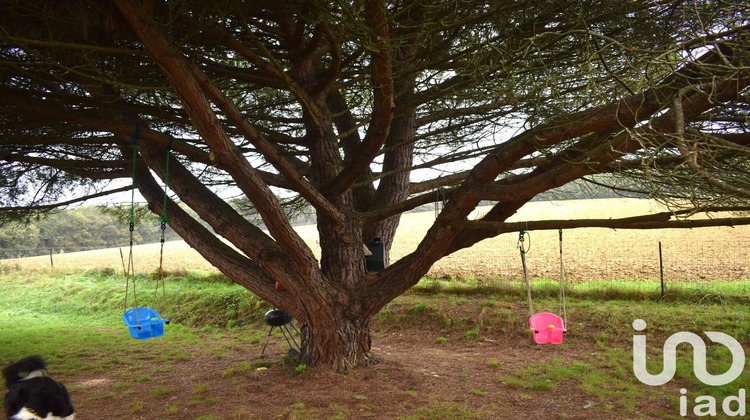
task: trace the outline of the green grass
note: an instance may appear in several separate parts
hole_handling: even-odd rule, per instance
[[[470,330],[468,330],[463,333],[464,339],[469,340],[477,340],[479,337],[480,330],[478,327]]]
[[[133,366],[155,357],[160,362],[190,359],[190,349],[201,347],[198,328],[209,327],[227,328],[248,323],[259,323],[268,305],[240,286],[219,281],[197,277],[175,278],[167,280],[167,294],[170,304],[168,316],[174,321],[166,327],[170,338],[168,342],[156,339],[148,340],[133,340],[122,323],[124,292],[124,278],[120,275],[96,271],[87,271],[54,276],[47,274],[29,274],[12,270],[0,277],[0,362],[4,363],[31,354],[44,354],[49,364],[61,365],[62,373],[87,372],[105,372],[114,366]],[[141,305],[151,305],[150,299],[155,281],[149,278],[139,277],[137,283]]]
[[[633,319],[647,319],[648,326],[646,330],[649,355],[648,372],[657,373],[662,369],[662,345],[669,336],[679,331],[692,331],[702,336],[707,344],[707,364],[709,373],[721,373],[727,370],[732,359],[727,348],[714,344],[703,335],[703,331],[721,331],[737,339],[745,349],[750,349],[750,338],[747,327],[750,323],[750,308],[734,303],[707,303],[698,299],[693,303],[626,300],[601,301],[576,299],[572,305],[575,323],[567,327],[575,334],[577,328],[594,328],[596,332],[591,338],[599,349],[595,354],[570,358],[556,358],[551,361],[530,363],[516,369],[509,375],[498,375],[497,382],[511,388],[533,392],[560,392],[562,386],[573,384],[579,390],[618,409],[635,410],[643,398],[664,398],[674,407],[678,407],[678,395],[665,387],[648,387],[638,382],[632,371],[632,336],[636,333],[632,328]],[[691,396],[712,395],[719,401],[729,395],[737,395],[739,388],[750,388],[750,376],[746,372],[729,384],[717,387],[703,384],[693,375],[692,346],[682,344],[678,349],[677,372],[672,382],[688,389]]]
[[[54,275],[36,274],[29,278],[25,272],[13,271],[6,274],[0,288],[5,306],[15,314],[21,315],[33,307],[33,314],[60,316],[81,316],[104,315],[110,318],[113,314],[122,313],[125,296],[125,281],[122,275],[117,275],[104,270]],[[232,328],[260,321],[265,311],[272,307],[241,286],[200,273],[195,275],[168,276],[165,283],[168,309],[165,313],[161,294],[154,295],[156,281],[151,277],[136,276],[136,288],[139,305],[152,307],[160,311],[161,316],[167,316],[177,324],[190,326]],[[128,298],[128,307],[133,306],[132,284]]]
[[[502,361],[494,358],[492,360],[491,358],[487,365],[491,368],[497,368],[502,365]]]
[[[715,374],[725,372],[732,360],[728,350],[720,345],[714,345],[703,335],[703,331],[720,331],[737,339],[747,351],[750,347],[750,281],[672,284],[668,286],[665,297],[661,296],[660,283],[651,281],[593,281],[579,284],[569,284],[566,289],[569,319],[568,327],[572,334],[582,331],[591,331],[590,338],[598,349],[596,353],[584,357],[560,358],[545,362],[530,362],[507,374],[499,374],[496,379],[498,384],[530,394],[555,394],[570,386],[589,395],[599,405],[627,412],[635,411],[642,399],[665,400],[674,408],[669,413],[677,412],[679,394],[666,387],[654,388],[642,385],[632,374],[632,321],[643,318],[648,324],[649,372],[658,374],[662,367],[662,345],[669,336],[679,331],[692,331],[702,336],[708,347],[707,356],[708,371]],[[410,293],[428,303],[437,317],[441,316],[439,307],[429,300],[430,296],[458,305],[467,304],[467,297],[475,297],[476,313],[483,316],[483,321],[465,324],[460,330],[456,319],[444,320],[442,327],[462,334],[465,339],[477,339],[481,330],[481,322],[497,330],[517,333],[525,328],[525,320],[504,306],[506,301],[524,305],[526,296],[524,285],[520,282],[467,280],[467,281],[423,279]],[[674,387],[688,388],[688,398],[704,395],[713,396],[720,404],[724,397],[737,394],[739,389],[750,389],[750,374],[744,373],[732,383],[717,387],[703,384],[693,374],[692,347],[682,344],[678,350],[677,372],[672,382]],[[558,281],[541,279],[531,282],[536,311],[558,312]],[[498,368],[501,362],[493,361],[488,366]]]
[[[401,420],[413,420],[444,419],[448,420],[461,419],[471,419],[484,417],[474,410],[459,403],[440,401],[442,402],[436,402],[426,406],[419,407],[413,415],[402,417]]]
[[[294,375],[297,376],[304,374],[307,370],[307,365],[305,364],[298,364],[294,369]]]
[[[319,414],[316,410],[307,408],[303,401],[297,401],[293,403],[289,411],[288,416],[289,419],[295,419],[299,420],[314,419],[320,418]]]
[[[42,354],[62,374],[117,372],[114,392],[104,393],[100,399],[118,399],[133,393],[140,383],[153,384],[149,397],[169,396],[179,390],[153,383],[178,360],[188,360],[200,351],[218,359],[262,342],[266,330],[261,317],[270,306],[242,288],[219,276],[185,273],[185,277],[170,276],[166,284],[173,323],[167,326],[170,340],[132,340],[121,321],[124,279],[116,273],[92,271],[57,275],[31,274],[10,270],[0,277],[0,359],[2,363],[30,354]],[[516,366],[504,362],[502,353],[485,362],[500,387],[506,387],[523,395],[552,396],[570,389],[586,394],[596,406],[631,414],[637,413],[640,400],[666,400],[671,407],[667,413],[677,413],[680,386],[686,388],[691,402],[698,395],[713,395],[718,401],[750,386],[750,374],[745,373],[728,385],[717,387],[703,385],[692,372],[692,349],[688,344],[678,347],[678,365],[672,388],[644,386],[632,374],[633,319],[646,319],[650,373],[659,373],[662,362],[661,347],[668,336],[681,331],[691,331],[703,336],[708,345],[707,357],[709,373],[725,372],[732,357],[721,345],[712,345],[702,332],[718,330],[737,339],[750,352],[750,302],[747,283],[717,283],[697,289],[688,285],[680,290],[670,289],[664,300],[653,286],[654,282],[634,286],[616,282],[593,282],[599,286],[573,284],[568,289],[569,332],[589,344],[593,352],[584,354],[565,351],[567,341],[557,349],[562,356],[540,360],[530,353],[528,361]],[[488,333],[510,335],[513,339],[528,340],[526,320],[517,309],[525,306],[525,290],[518,285],[497,281],[457,281],[426,280],[386,307],[373,321],[386,329],[400,329],[405,322],[418,322],[421,328],[434,330],[434,345],[444,345],[492,337]],[[439,400],[415,401],[413,415],[404,418],[475,418],[483,415],[467,406]],[[557,291],[555,281],[534,281],[536,309],[557,312]],[[215,375],[227,380],[242,381],[242,376],[254,374],[257,368],[274,366],[271,360],[236,363]],[[190,391],[192,404],[213,405],[225,403],[212,394],[207,384],[196,384]],[[320,418],[320,412],[299,402],[283,410],[291,418]],[[489,395],[487,387],[464,384],[467,396],[477,399]],[[140,276],[137,282],[139,295],[153,293],[154,279]],[[289,370],[310,378],[315,374],[304,365],[290,365]],[[129,402],[129,412],[140,415],[145,409],[143,400]],[[146,372],[140,368],[147,363],[151,367]]]
[[[580,297],[593,300],[621,300],[642,299],[672,302],[709,303],[750,303],[750,279],[742,281],[714,281],[698,283],[681,282],[667,283],[665,290],[665,297],[661,297],[661,286],[658,281],[642,280],[593,280],[575,283],[569,282],[565,285],[566,297]],[[511,295],[526,295],[525,284],[521,281],[468,279],[464,280],[451,280],[424,278],[410,290],[416,295],[478,296],[487,298],[481,305],[487,307],[497,306],[497,297]],[[557,298],[559,291],[559,281],[555,279],[531,279],[532,298]],[[460,299],[453,301],[460,305]]]
[[[428,307],[427,303],[423,302],[419,302],[415,307],[411,309],[411,314],[415,316],[421,315],[424,314]]]
[[[150,391],[150,395],[156,397],[161,396],[165,396],[173,393],[176,391],[174,387],[166,386],[157,386],[157,387]]]

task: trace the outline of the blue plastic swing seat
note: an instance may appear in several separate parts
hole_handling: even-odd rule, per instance
[[[549,343],[554,344],[561,344],[563,335],[567,331],[561,317],[551,313],[544,312],[535,314],[529,319],[529,325],[533,333],[533,337],[536,343],[541,344],[545,344]]]
[[[156,311],[147,307],[138,307],[130,309],[123,314],[123,320],[129,329],[130,335],[134,338],[142,340],[146,340],[152,337],[161,337],[164,333],[164,324],[171,322],[167,319],[162,319]]]

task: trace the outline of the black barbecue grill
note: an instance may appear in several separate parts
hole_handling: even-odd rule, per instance
[[[261,355],[263,355],[265,351],[272,332],[274,328],[279,328],[290,348],[288,352],[289,356],[296,357],[299,353],[300,347],[294,338],[294,336],[289,328],[290,326],[298,335],[299,333],[293,323],[293,316],[290,314],[274,307],[274,309],[268,311],[264,316],[264,321],[271,327],[267,336]]]

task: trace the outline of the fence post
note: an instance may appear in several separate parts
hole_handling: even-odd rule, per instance
[[[54,268],[53,256],[53,252],[51,247],[49,250],[49,254],[50,258],[51,267]]]
[[[119,251],[120,253],[124,276],[127,277],[128,274],[127,273],[123,252],[121,247],[119,247]]]
[[[665,294],[664,277],[663,263],[662,250],[662,244],[660,240],[659,242],[659,257],[660,271],[661,293],[661,298],[663,298]]]

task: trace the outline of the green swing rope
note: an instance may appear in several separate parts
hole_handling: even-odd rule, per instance
[[[166,297],[165,284],[163,276],[163,253],[165,241],[165,233],[166,227],[170,220],[167,216],[168,184],[169,164],[174,138],[170,132],[169,139],[170,139],[166,158],[164,184],[164,193],[162,214],[159,219],[160,221],[161,234],[160,243],[160,253],[158,274],[158,278],[154,295],[153,304],[155,306],[157,296],[158,296],[159,283],[161,283],[163,300],[165,309],[163,318],[166,318],[169,311],[168,305]]]
[[[128,263],[126,271],[126,288],[123,309],[124,314],[127,310],[127,304],[130,280],[132,276],[133,283],[134,303],[137,312],[138,305],[137,300],[134,272],[133,247],[134,225],[134,206],[135,184],[136,173],[137,143],[141,127],[140,124],[136,122],[132,139],[132,147],[133,151],[132,160],[132,173],[131,202],[129,226],[129,252]],[[138,316],[135,317],[138,324],[139,324]]]
[[[123,308],[123,312],[127,312],[127,304],[130,281],[132,277],[134,308],[138,308],[134,269],[133,246],[135,210],[135,202],[136,176],[137,142],[140,131],[140,125],[138,122],[135,127],[132,143],[133,147],[132,166],[132,175],[131,202],[129,228],[130,234],[128,263],[126,271],[126,288]],[[166,215],[167,202],[168,198],[168,183],[169,163],[174,137],[169,133],[170,141],[167,150],[164,184],[164,196],[162,213],[159,219],[161,224],[160,253],[160,259],[158,273],[158,278],[154,295],[153,304],[155,304],[158,295],[159,283],[161,281],[165,313],[165,318],[168,311],[168,306],[163,275],[163,252],[165,240],[165,233],[166,227],[170,220]],[[139,325],[139,318],[136,314],[136,321]]]

